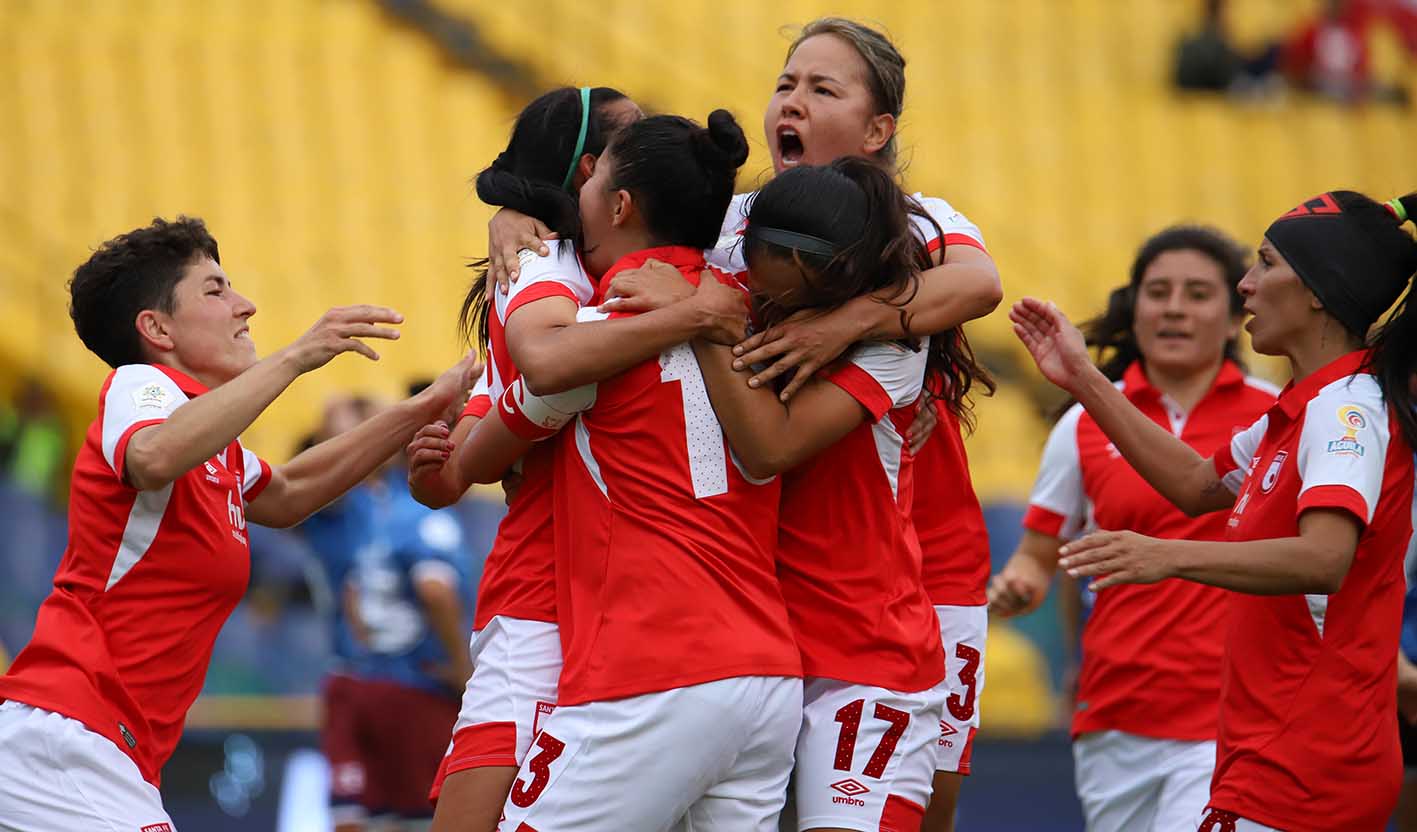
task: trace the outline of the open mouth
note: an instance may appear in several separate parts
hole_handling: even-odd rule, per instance
[[[805,148],[801,137],[794,128],[782,127],[778,131],[779,156],[784,164],[789,166],[800,164],[805,153]]]
[[[238,339],[250,340],[249,328],[242,328],[236,333],[234,337]]]
[[[1182,332],[1167,330],[1162,330],[1157,333],[1157,337],[1163,340],[1180,341],[1186,341],[1191,340],[1191,334]]]

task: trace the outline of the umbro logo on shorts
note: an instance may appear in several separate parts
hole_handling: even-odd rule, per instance
[[[942,719],[939,724],[940,726],[940,733],[942,737],[954,735],[958,733],[958,730]]]
[[[832,803],[865,807],[865,801],[858,796],[869,792],[870,789],[852,778],[848,778],[832,784],[829,787],[841,793],[832,797]]]
[[[164,822],[145,826],[141,828],[140,832],[173,832],[170,824]]]

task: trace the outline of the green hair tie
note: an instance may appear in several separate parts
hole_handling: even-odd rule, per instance
[[[1402,202],[1401,197],[1390,200],[1385,204],[1398,220],[1399,224],[1408,221],[1410,218],[1405,207]]]
[[[579,159],[583,152],[587,136],[590,104],[590,87],[580,87],[581,117],[579,133],[573,155],[562,185],[562,190],[569,190]]]

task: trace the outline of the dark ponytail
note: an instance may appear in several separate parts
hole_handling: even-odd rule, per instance
[[[575,193],[563,185],[583,154],[601,155],[611,135],[619,126],[606,110],[606,105],[627,98],[622,92],[603,86],[589,89],[590,112],[583,115],[581,89],[564,87],[546,93],[529,103],[518,116],[506,149],[474,179],[477,195],[486,205],[509,208],[541,221],[564,241],[580,237],[579,206]],[[459,316],[459,334],[470,344],[486,344],[490,303],[485,288],[486,258],[470,264],[478,271],[463,302]],[[586,120],[585,140],[577,154],[577,141],[583,116]]]
[[[1376,377],[1388,406],[1392,408],[1409,447],[1417,449],[1417,346],[1417,312],[1414,308],[1410,289],[1413,273],[1417,271],[1417,241],[1402,227],[1404,222],[1417,222],[1417,191],[1382,205],[1359,195],[1338,200],[1347,216],[1360,224],[1371,237],[1373,245],[1386,253],[1386,260],[1407,286],[1407,292],[1387,319],[1368,338],[1371,352],[1365,369]]]
[[[737,171],[747,159],[749,150],[745,135],[730,112],[719,109],[709,115],[707,128],[681,116],[653,116],[630,124],[615,136],[608,151],[613,161],[609,188],[630,191],[639,205],[654,245],[681,245],[704,249],[713,249],[733,195]]]
[[[1167,228],[1148,239],[1137,252],[1131,267],[1129,283],[1110,292],[1106,311],[1101,315],[1085,322],[1080,327],[1088,345],[1097,351],[1100,371],[1110,380],[1118,382],[1131,364],[1143,359],[1133,331],[1137,293],[1143,276],[1152,263],[1164,253],[1175,251],[1195,251],[1207,257],[1220,267],[1229,293],[1231,314],[1242,314],[1243,301],[1237,287],[1248,269],[1245,251],[1240,245],[1219,230],[1204,226],[1180,225]],[[1242,366],[1237,339],[1232,338],[1225,343],[1224,358]]]
[[[877,163],[854,157],[842,157],[829,165],[794,167],[773,179],[753,197],[749,210],[744,255],[750,262],[763,255],[792,258],[803,267],[804,303],[792,309],[763,306],[758,314],[768,326],[799,308],[833,309],[856,297],[882,291],[890,292],[886,301],[900,307],[902,329],[910,332],[910,317],[904,309],[918,291],[920,273],[932,266],[928,251],[912,225],[912,216],[932,225],[942,239],[944,233],[925,209],[901,190],[890,174]],[[972,429],[974,421],[968,397],[975,383],[994,393],[995,383],[975,358],[963,330],[956,328],[930,338],[926,388],[932,396],[944,400],[965,428]]]

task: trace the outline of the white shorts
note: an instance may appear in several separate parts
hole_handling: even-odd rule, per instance
[[[944,682],[924,691],[908,693],[820,678],[805,679],[802,729],[798,738],[795,790],[799,831],[823,827],[868,831],[918,830],[931,794],[938,747],[939,730],[948,690]]]
[[[502,832],[659,832],[672,829],[687,832],[776,832],[793,763],[793,747],[802,712],[801,679],[756,676],[732,678],[626,698],[560,707],[549,717],[529,757],[523,764],[504,807]]]
[[[1242,818],[1230,812],[1208,808],[1204,814],[1197,832],[1283,832],[1281,830]]]
[[[948,693],[940,725],[936,771],[968,775],[971,771],[972,744],[980,724],[979,700],[984,687],[988,613],[988,605],[968,606],[949,606],[935,605],[945,652],[945,683]]]
[[[463,770],[487,766],[520,766],[535,736],[554,709],[562,661],[559,627],[554,623],[494,616],[483,629],[473,633],[470,650],[473,672],[467,683],[451,741],[434,785],[435,796],[445,776]]]
[[[1217,749],[1214,741],[1187,741],[1156,739],[1113,730],[1090,733],[1079,737],[1073,744],[1076,789],[1090,832],[1194,832],[1198,819],[1209,803],[1210,786]]]
[[[143,779],[136,764],[110,740],[87,729],[81,722],[11,700],[0,705],[0,825],[7,832],[54,832],[58,830],[124,830],[128,832],[174,832],[175,827],[163,807],[158,789]]]

